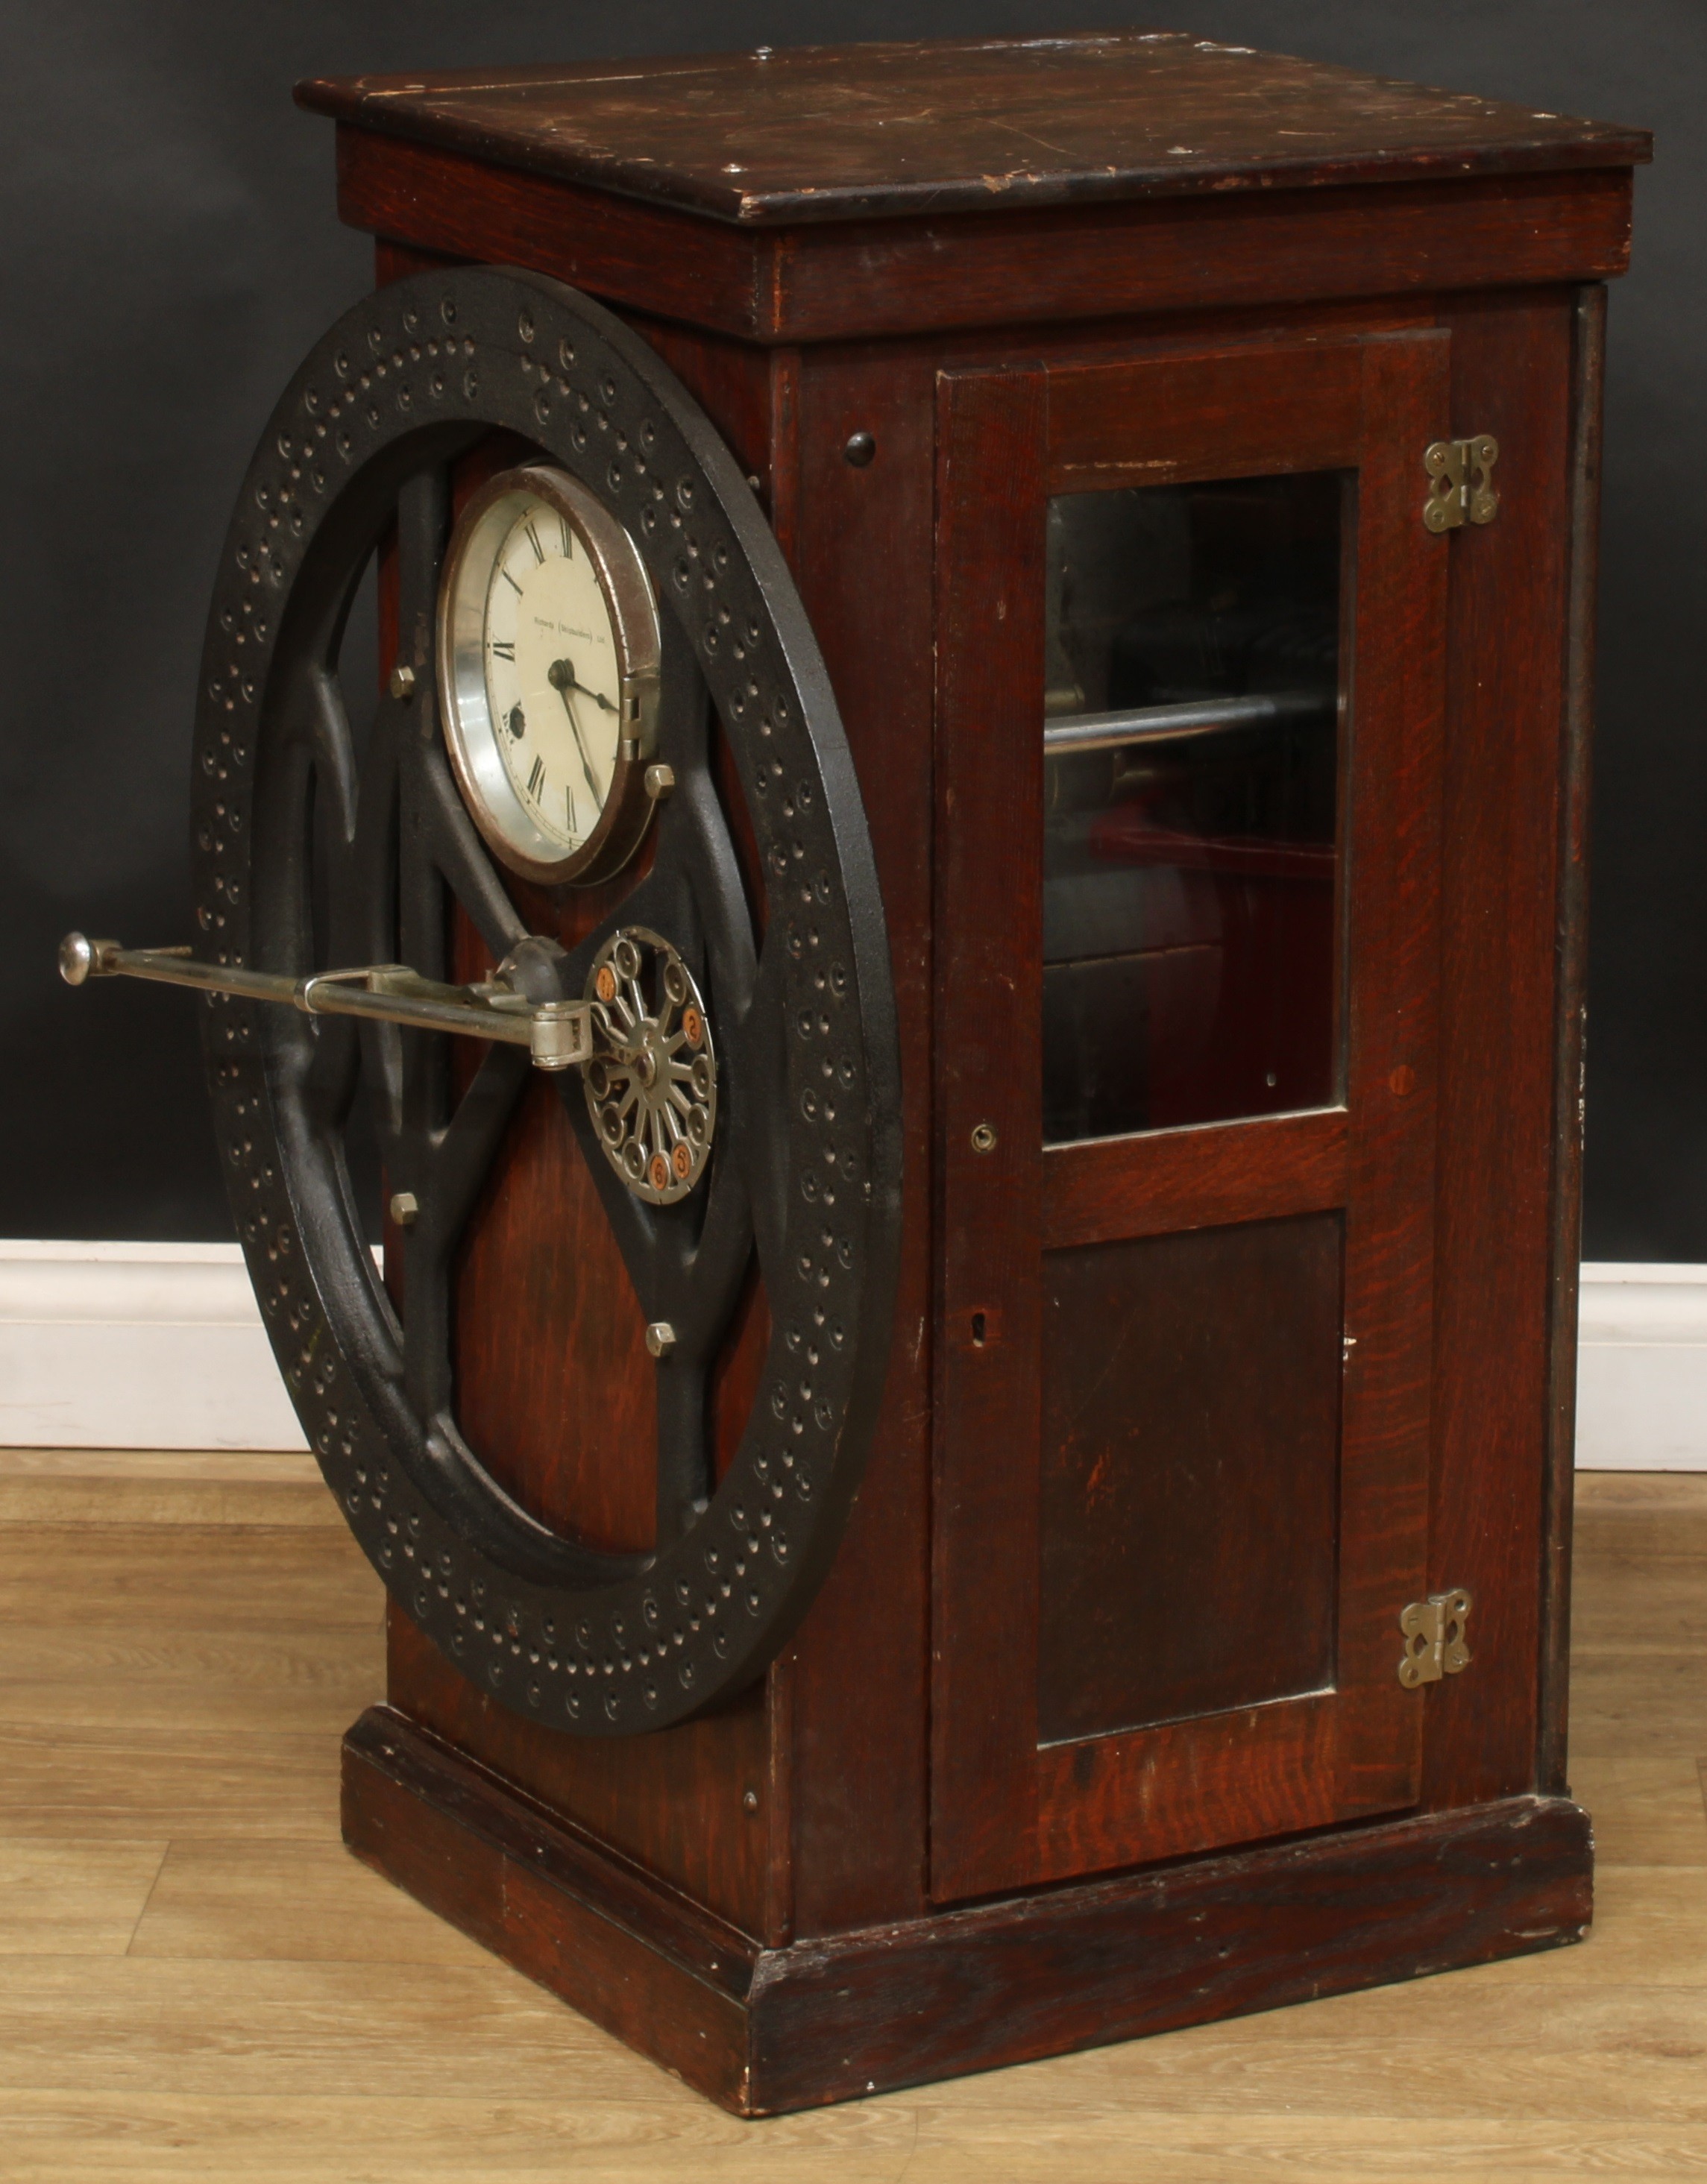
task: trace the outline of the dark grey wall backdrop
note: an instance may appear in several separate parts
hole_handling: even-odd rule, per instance
[[[614,13],[526,0],[13,0],[0,96],[4,280],[0,290],[0,599],[4,643],[0,755],[0,1236],[210,1239],[230,1234],[204,1111],[189,997],[120,984],[74,996],[52,974],[53,944],[71,923],[146,944],[189,937],[184,826],[189,726],[204,601],[234,487],[277,390],[310,340],[368,283],[369,246],[335,220],[330,125],[298,114],[288,94],[298,75],[790,42],[1126,25],[1134,13],[1092,0],[638,0]],[[1140,20],[1656,130],[1660,163],[1638,179],[1635,272],[1614,291],[1605,494],[1589,1095],[1588,1256],[1707,1260],[1707,751],[1702,696],[1707,496],[1702,231],[1707,6],[1697,0],[1184,0]]]

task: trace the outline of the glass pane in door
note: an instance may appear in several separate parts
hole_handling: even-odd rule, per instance
[[[1324,1106],[1338,1096],[1342,568],[1348,484],[1341,473],[1322,472],[1058,496],[1050,504],[1045,722],[1044,1108],[1046,1142],[1058,1142]]]

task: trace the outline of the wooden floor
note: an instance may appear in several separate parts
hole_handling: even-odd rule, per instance
[[[381,1591],[304,1458],[45,1456],[0,1451],[0,2178],[8,2184],[220,2178],[231,2184],[443,2184],[443,2180],[814,2180],[845,2184],[1240,2183],[1240,2180],[1554,2179],[1579,2174],[1700,2179],[1707,2156],[1707,1480],[1598,1474],[1584,1481],[1575,1672],[1573,1786],[1597,1818],[1599,1921],[1585,1947],[756,2126],[732,2120],[483,1953],[348,1857],[337,1841],[335,1774],[340,1731],[381,1689]]]

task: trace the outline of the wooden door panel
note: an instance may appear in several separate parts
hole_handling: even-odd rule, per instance
[[[1260,1705],[1331,1687],[1334,1680],[1342,1268],[1342,1217],[1329,1213],[1202,1228],[1044,1254],[1038,1732],[1040,1743],[1064,1742]]]
[[[1421,1711],[1397,1680],[1398,1610],[1421,1589],[1426,1546],[1439,778],[1446,557],[1420,523],[1422,448],[1446,432],[1447,338],[1433,331],[1090,366],[944,375],[938,386],[939,1176],[946,1249],[940,1314],[934,1635],[932,1892],[940,1900],[1257,1839],[1405,1806],[1417,1799]],[[1044,531],[1050,493],[1325,470],[1356,476],[1340,562],[1345,613],[1338,833],[1340,1100],[1318,1109],[1042,1145]],[[1207,1474],[1224,1505],[1217,1525],[1190,1498]]]

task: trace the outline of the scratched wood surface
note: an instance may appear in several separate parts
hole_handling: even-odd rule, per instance
[[[1648,155],[1647,132],[1380,77],[1169,31],[813,47],[310,81],[297,88],[302,104],[339,119],[752,227],[1002,204],[1034,205],[1422,176],[1624,164]]]
[[[1580,1482],[1571,1786],[1594,1814],[1600,1850],[1598,1926],[1582,1947],[906,2092],[752,2126],[727,2117],[505,1969],[349,1858],[337,1841],[337,1738],[382,1683],[381,1594],[305,1460],[3,1451],[0,1469],[0,2172],[9,2184],[326,2184],[730,2177],[775,2184],[1085,2184],[1141,2175],[1147,2184],[1358,2184],[1416,2170],[1517,2184],[1609,2171],[1678,2180],[1707,2167],[1707,1478],[1592,1474]]]

